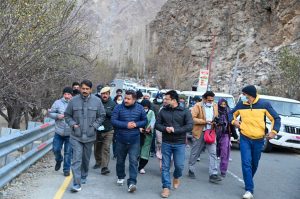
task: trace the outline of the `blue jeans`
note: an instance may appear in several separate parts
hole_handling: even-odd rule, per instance
[[[242,169],[245,186],[245,190],[250,192],[253,193],[254,189],[254,187],[253,178],[257,170],[259,162],[261,155],[261,151],[264,143],[264,139],[260,139],[254,140],[246,137],[241,134],[240,139],[240,149],[242,165]]]
[[[56,133],[55,133],[53,141],[53,150],[55,157],[56,162],[61,163],[63,160],[63,172],[70,171],[71,159],[71,155],[70,138],[69,136],[62,136]],[[64,144],[64,158],[61,153],[62,147]]]
[[[182,172],[184,168],[185,152],[185,144],[169,144],[164,142],[163,141],[161,150],[162,152],[162,187],[170,189],[171,187],[170,170],[172,154],[173,156],[175,169],[173,175],[173,177],[177,179],[178,178],[182,176]]]
[[[116,151],[117,159],[116,170],[118,178],[119,179],[124,179],[126,175],[125,172],[125,161],[128,153],[129,155],[129,180],[128,178],[127,183],[128,187],[131,184],[135,184],[137,183],[138,165],[138,159],[140,152],[140,143],[138,142],[134,144],[125,144],[117,141],[116,144]]]

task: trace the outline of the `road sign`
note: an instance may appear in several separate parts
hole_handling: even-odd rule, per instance
[[[205,69],[200,69],[199,80],[197,90],[199,92],[205,92],[207,91],[209,76],[209,70]]]

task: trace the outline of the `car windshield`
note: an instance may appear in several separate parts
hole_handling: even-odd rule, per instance
[[[146,93],[146,89],[140,89],[138,90],[142,92],[142,93]]]
[[[281,115],[287,116],[291,116],[300,117],[300,103],[285,102],[281,101],[272,100],[268,100],[277,113]]]
[[[156,98],[157,93],[152,93],[151,96],[152,98]]]
[[[216,96],[215,95],[214,100],[217,104],[218,102],[221,98],[225,99],[228,103],[228,106],[231,108],[229,109],[233,109],[235,105],[234,103],[234,99],[231,97],[222,97]]]

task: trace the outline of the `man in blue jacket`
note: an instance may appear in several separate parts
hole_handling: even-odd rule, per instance
[[[144,128],[147,123],[147,119],[146,114],[143,107],[136,102],[137,97],[135,91],[131,90],[127,90],[125,94],[125,98],[123,103],[116,106],[113,112],[111,121],[116,133],[116,137],[117,143],[116,142],[117,160],[116,170],[118,178],[117,184],[121,186],[123,185],[125,176],[125,162],[127,154],[129,155],[129,178],[127,181],[128,188],[128,192],[132,193],[136,191],[137,176],[138,170],[138,158],[140,151],[140,133],[139,128]]]

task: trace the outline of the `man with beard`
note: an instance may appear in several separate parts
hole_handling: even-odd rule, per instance
[[[127,180],[128,192],[132,193],[136,191],[137,176],[138,170],[138,158],[140,154],[140,128],[144,128],[147,124],[147,120],[146,113],[141,105],[137,103],[137,97],[136,92],[132,90],[128,90],[125,94],[125,98],[123,103],[116,106],[113,112],[111,122],[115,129],[117,135],[116,136],[117,140],[116,144],[117,158],[117,163],[116,167],[118,179],[116,183],[120,186],[124,184],[125,172],[125,162],[127,154],[129,155],[129,179]]]

